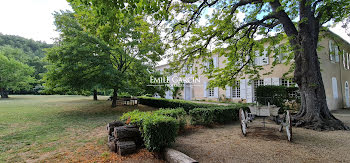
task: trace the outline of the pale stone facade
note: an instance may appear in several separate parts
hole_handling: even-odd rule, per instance
[[[342,39],[338,36],[332,33],[331,34],[332,38],[328,37],[322,39],[319,43],[320,48],[318,49],[319,60],[321,64],[321,72],[325,88],[327,99],[327,103],[330,110],[350,107],[349,87],[350,77],[350,44]],[[282,78],[284,73],[286,73],[291,67],[283,64],[279,64],[274,67],[274,71],[268,75],[262,75],[260,80],[252,81],[247,78],[239,80],[239,87],[233,88],[228,86],[224,89],[216,87],[208,90],[207,86],[209,81],[207,77],[202,74],[204,70],[199,70],[198,75],[200,82],[184,82],[185,87],[181,92],[180,99],[191,100],[212,100],[216,101],[223,100],[228,100],[236,102],[255,102],[254,91],[257,85],[284,85],[288,86],[292,84],[291,82]],[[260,71],[260,75],[271,71],[272,63],[274,58],[265,57],[255,62],[263,65],[263,70]],[[214,67],[225,67],[224,61],[225,57],[213,56]],[[157,70],[162,71],[167,68],[169,68],[169,65],[163,65],[155,67]],[[166,98],[172,98],[171,91],[167,91],[166,94]],[[169,76],[170,80],[173,76],[177,79],[177,74]],[[186,77],[194,76],[190,74],[186,74]],[[200,64],[205,64],[207,63],[200,62]],[[170,84],[174,83],[171,79]],[[330,52],[334,53],[332,56]]]

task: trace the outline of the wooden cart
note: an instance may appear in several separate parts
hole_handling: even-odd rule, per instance
[[[263,117],[263,123],[265,128],[265,118],[273,116],[276,122],[276,123],[280,123],[279,131],[282,132],[283,127],[285,127],[287,136],[289,141],[293,140],[292,139],[292,128],[291,117],[289,111],[286,111],[286,112],[281,120],[279,117],[278,111],[280,108],[273,105],[263,106],[259,106],[258,104],[255,106],[249,106],[250,112],[249,114],[248,112],[241,109],[239,111],[239,117],[241,125],[241,127],[242,133],[245,137],[247,132],[248,123],[253,121],[255,117],[255,116],[262,117]]]

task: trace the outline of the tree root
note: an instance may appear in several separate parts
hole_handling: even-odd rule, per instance
[[[324,131],[343,130],[350,130],[350,128],[343,123],[343,122],[339,120],[334,117],[328,117],[327,119],[321,118],[314,118],[307,116],[303,116],[297,115],[293,117],[292,116],[292,120],[293,126],[307,128],[305,129],[310,129],[320,131]]]

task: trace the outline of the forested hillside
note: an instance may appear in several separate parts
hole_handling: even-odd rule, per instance
[[[0,78],[0,89],[12,92],[17,90],[23,93],[24,89],[26,93],[36,93],[37,89],[40,89],[41,85],[42,74],[47,71],[45,67],[46,63],[43,59],[45,56],[45,52],[43,49],[52,47],[52,44],[48,44],[44,42],[36,41],[18,36],[9,35],[5,35],[0,33],[0,55],[2,58],[2,65],[0,70],[2,74],[13,74],[12,78]],[[24,69],[7,69],[6,64],[21,64]],[[28,80],[32,78],[34,80]],[[29,69],[33,69],[29,71]]]

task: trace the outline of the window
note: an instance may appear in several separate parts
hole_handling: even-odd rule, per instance
[[[210,97],[214,97],[214,88],[208,88],[208,96]]]
[[[232,98],[240,98],[240,82],[238,81],[237,80],[235,84],[232,88]]]
[[[287,86],[288,88],[288,80],[284,79],[281,79],[280,81],[280,85],[283,86]]]
[[[263,86],[264,84],[264,80],[260,79],[258,80],[254,80],[254,88],[257,88],[259,86]]]
[[[205,64],[205,70],[208,71],[213,70],[214,66],[214,62],[213,59],[209,59]]]
[[[333,41],[331,40],[329,40],[329,55],[330,61],[334,61],[333,48]]]
[[[254,80],[254,94],[253,98],[254,96],[254,101],[256,101],[256,95],[255,97],[256,93],[256,88],[259,86],[263,86],[264,84],[264,80],[260,79],[258,80]]]
[[[294,83],[293,79],[287,79],[281,78],[280,81],[280,85],[283,86],[290,87],[295,86],[295,81]]]
[[[337,62],[339,62],[339,47],[333,42],[335,41],[329,40],[329,53],[330,61]]]

